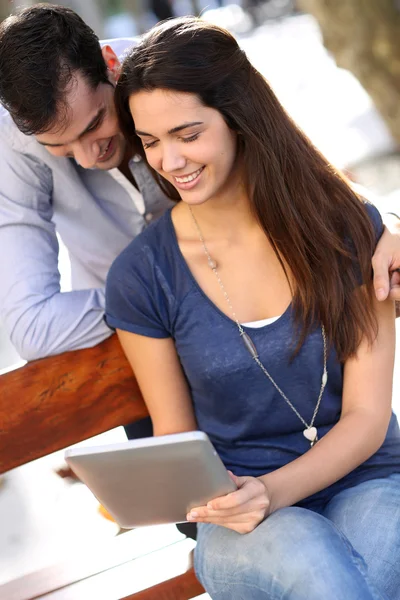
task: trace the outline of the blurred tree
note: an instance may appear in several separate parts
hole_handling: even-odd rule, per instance
[[[0,0],[0,21],[10,15],[18,7],[29,6],[27,5],[33,4],[33,0],[19,0],[19,2],[15,3],[14,0]]]
[[[148,7],[148,0],[120,0],[118,4],[120,5],[121,12],[130,13],[139,21]]]
[[[354,74],[369,94],[388,126],[395,139],[400,143],[400,0],[298,0],[299,8],[313,15],[320,25],[325,46],[333,55],[338,66],[349,70]]]
[[[11,10],[11,5],[9,1],[10,0],[0,0],[0,21],[2,20],[10,14]]]

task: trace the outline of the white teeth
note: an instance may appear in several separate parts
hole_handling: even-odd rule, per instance
[[[199,170],[192,174],[188,176],[182,177],[175,177],[175,180],[179,183],[185,183],[190,182],[197,178],[203,169],[203,167],[199,169]]]
[[[106,148],[102,154],[100,155],[99,155],[98,159],[102,159],[106,154],[110,146],[111,142],[111,140],[110,140]]]

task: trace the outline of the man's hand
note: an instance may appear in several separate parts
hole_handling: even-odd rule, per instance
[[[269,512],[270,501],[268,491],[265,484],[258,478],[252,477],[238,477],[229,472],[232,479],[239,489],[224,496],[214,499],[205,506],[193,508],[187,516],[188,521],[193,522],[197,522],[212,523],[229,528],[241,534],[250,533],[268,516]]]
[[[400,233],[390,233],[385,226],[384,232],[378,244],[372,260],[372,264],[374,273],[374,278],[373,282],[376,296],[379,301],[385,300],[389,296],[397,302],[400,302]]]

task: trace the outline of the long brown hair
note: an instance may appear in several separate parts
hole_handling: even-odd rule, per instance
[[[121,128],[136,153],[146,159],[142,144],[135,132],[135,126],[129,110],[129,96],[141,90],[165,89],[196,94],[204,105],[218,110],[230,128],[239,133],[238,144],[246,175],[246,187],[257,217],[283,266],[287,264],[291,272],[294,318],[298,332],[296,352],[310,331],[320,322],[324,325],[329,342],[334,344],[340,360],[344,360],[355,352],[364,334],[371,343],[376,333],[376,321],[372,308],[371,259],[376,241],[376,234],[361,198],[352,190],[344,179],[315,148],[289,117],[260,73],[252,66],[232,35],[224,29],[193,17],[168,20],[153,28],[131,52],[124,61],[115,97]],[[157,174],[152,172],[162,188],[173,199],[180,199],[176,189]]]

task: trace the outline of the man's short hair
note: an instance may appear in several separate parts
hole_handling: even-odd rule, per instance
[[[68,121],[68,106],[66,100],[66,93],[70,88],[76,74],[80,73],[92,89],[96,89],[101,82],[108,83],[107,70],[102,54],[98,38],[92,29],[72,10],[65,7],[43,3],[26,8],[9,17],[0,24],[0,102],[10,113],[17,126],[22,132],[30,135],[43,133],[53,127],[56,123],[62,128]]]

